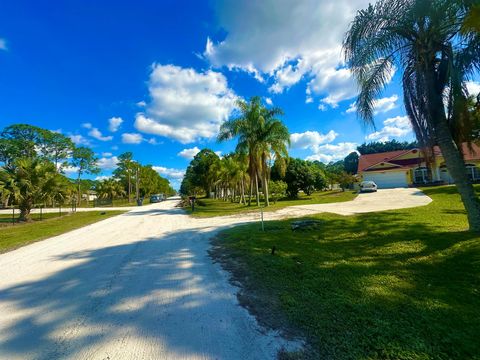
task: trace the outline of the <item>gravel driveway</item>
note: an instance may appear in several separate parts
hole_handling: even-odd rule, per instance
[[[0,255],[0,359],[250,359],[272,359],[283,345],[288,349],[298,347],[299,342],[288,342],[274,332],[261,329],[247,311],[238,305],[235,288],[227,282],[227,276],[208,256],[209,238],[221,228],[244,222],[258,221],[258,213],[252,214],[194,220],[175,207],[175,200],[136,209],[127,213]],[[415,189],[396,189],[361,195],[353,201],[333,204],[297,206],[266,214],[266,219],[276,219],[291,216],[301,216],[323,211],[345,214],[426,205],[432,200]]]

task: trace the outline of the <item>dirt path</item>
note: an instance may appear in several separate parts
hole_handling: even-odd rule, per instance
[[[226,274],[208,258],[207,252],[209,245],[208,239],[220,228],[244,222],[258,221],[258,214],[204,219],[193,219],[174,207],[174,200],[134,210],[128,213],[0,255],[0,359],[266,359],[273,358],[282,346],[289,348],[299,345],[284,340],[277,334],[260,328],[253,317],[237,304],[235,288],[228,283]],[[345,203],[294,207],[267,214],[267,219],[295,216],[321,211],[353,213],[364,210],[374,211],[376,202],[380,210],[389,205],[394,208],[424,205],[431,201],[428,197],[405,188],[410,192],[386,191],[359,197],[351,202]]]

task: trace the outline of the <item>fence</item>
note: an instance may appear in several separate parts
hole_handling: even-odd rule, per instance
[[[47,219],[56,217],[60,217],[69,213],[74,212],[77,210],[75,202],[70,203],[72,204],[58,204],[54,207],[48,207],[43,204],[38,204],[31,208],[30,215],[31,219],[35,221],[39,221]],[[0,207],[0,226],[9,225],[9,224],[14,225],[19,222],[19,217],[21,212],[18,206],[9,206],[5,207]]]

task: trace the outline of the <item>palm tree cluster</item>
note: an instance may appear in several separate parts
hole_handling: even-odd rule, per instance
[[[286,159],[288,156],[287,148],[290,143],[290,138],[288,130],[282,121],[277,118],[279,115],[283,115],[283,111],[279,107],[267,108],[262,104],[260,97],[251,97],[249,102],[242,100],[237,100],[237,106],[240,113],[238,117],[229,120],[222,124],[218,138],[221,141],[237,138],[236,152],[247,157],[247,170],[250,182],[249,186],[250,192],[248,203],[251,204],[252,194],[255,190],[257,205],[260,205],[259,186],[260,181],[263,190],[265,205],[269,206],[269,197],[268,184],[270,173],[270,164],[273,159]]]
[[[265,205],[269,206],[269,185],[271,164],[274,160],[278,163],[285,163],[288,156],[287,148],[290,142],[288,129],[277,117],[283,114],[282,110],[276,107],[266,108],[262,103],[260,97],[252,97],[249,102],[242,100],[237,100],[238,116],[223,123],[218,136],[218,141],[237,139],[236,149],[234,153],[226,155],[221,158],[212,150],[204,149],[194,156],[186,172],[180,190],[183,195],[194,195],[201,191],[209,198],[212,193],[218,198],[251,204],[254,192],[257,205],[260,206],[260,187],[262,189]],[[249,195],[247,200],[247,191]]]
[[[438,145],[444,158],[449,172],[454,180],[466,209],[471,230],[480,231],[480,203],[467,176],[460,143],[470,141],[473,124],[468,109],[468,91],[465,83],[480,69],[480,32],[471,26],[467,26],[478,12],[478,0],[380,0],[364,10],[359,11],[352,23],[344,41],[345,57],[359,85],[360,92],[356,103],[359,115],[368,124],[373,124],[374,104],[381,91],[390,80],[394,67],[402,70],[403,93],[406,110],[419,143],[427,154],[432,154],[433,146]]]
[[[20,210],[19,221],[31,221],[30,211],[37,204],[58,202],[63,203],[68,196],[71,196],[74,190],[72,184],[63,176],[57,172],[54,164],[45,160],[38,158],[20,158],[0,169],[0,192],[4,200],[9,199],[16,202]]]

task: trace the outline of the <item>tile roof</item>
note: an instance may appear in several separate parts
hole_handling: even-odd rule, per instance
[[[379,153],[361,155],[359,159],[358,172],[363,171],[369,167],[382,162],[387,162],[391,159],[400,155],[407,152],[409,150],[398,150],[394,151]]]
[[[361,155],[359,159],[358,172],[364,171],[370,167],[379,163],[384,162],[389,162],[393,159],[399,156],[412,150],[401,150],[386,152],[370,154]],[[480,146],[473,143],[471,145],[471,150],[467,143],[462,143],[462,151],[464,155],[464,160],[467,161],[476,160],[480,160]],[[392,164],[398,165],[400,169],[401,168],[409,168],[416,165],[410,162],[406,162],[398,161],[393,160]],[[442,155],[439,147],[435,145],[434,150],[435,156],[440,156]],[[420,149],[414,149],[418,151]]]

